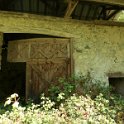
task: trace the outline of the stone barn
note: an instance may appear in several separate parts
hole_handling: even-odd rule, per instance
[[[114,19],[115,15],[124,9],[124,0],[66,0],[25,0],[0,0],[0,47],[0,58],[1,62],[0,81],[0,98],[2,99],[6,97],[6,96],[15,92],[25,97],[26,99],[30,97],[34,99],[39,96],[41,92],[47,92],[49,86],[57,82],[58,77],[68,77],[72,75],[77,75],[81,74],[86,76],[89,71],[92,76],[93,80],[99,80],[102,85],[109,86],[109,84],[115,87],[116,91],[124,95],[124,22],[116,22]]]

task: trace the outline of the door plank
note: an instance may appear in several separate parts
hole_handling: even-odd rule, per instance
[[[54,38],[34,38],[32,39],[28,39],[12,41],[9,41],[8,46],[8,57],[7,57],[9,62],[26,62],[30,60],[31,59],[47,59],[66,58],[70,57],[70,46],[69,46],[71,42],[70,39]]]
[[[26,88],[27,86],[26,91],[26,99],[31,98],[35,100],[37,100],[39,97],[41,93],[46,93],[44,94],[48,95],[48,90],[51,86],[59,84],[58,83],[58,79],[61,77],[66,78],[70,77],[70,61],[68,60],[61,60],[53,62],[49,61],[33,61],[27,62],[27,75]]]

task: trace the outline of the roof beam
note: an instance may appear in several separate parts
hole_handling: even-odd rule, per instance
[[[11,12],[5,12],[0,11],[0,32],[7,33],[28,33],[41,34],[54,36],[65,37],[73,37],[78,38],[82,36],[79,32],[83,31],[83,28],[81,28],[85,25],[92,25],[93,27],[96,25],[116,26],[120,27],[123,26],[124,28],[124,24],[123,22],[119,22],[103,21],[81,21],[70,19],[66,19],[54,17],[45,16],[30,14],[23,13]]]
[[[83,2],[83,1],[86,2],[94,2],[104,4],[115,5],[120,6],[124,6],[124,0],[79,0]]]

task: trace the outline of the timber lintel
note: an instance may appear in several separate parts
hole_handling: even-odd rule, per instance
[[[42,34],[54,36],[66,37],[70,38],[71,37],[79,38],[80,36],[78,32],[79,29],[80,31],[82,30],[78,27],[82,27],[84,25],[99,25],[104,26],[102,25],[109,26],[113,26],[124,27],[124,23],[122,22],[103,21],[82,21],[71,19],[65,19],[56,17],[44,16],[31,14],[21,13],[0,11],[0,32],[7,33],[27,33]],[[75,32],[73,32],[73,30],[78,30]]]

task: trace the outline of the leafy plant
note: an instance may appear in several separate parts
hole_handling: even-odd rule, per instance
[[[18,94],[15,93],[13,94],[9,97],[7,99],[4,105],[5,106],[12,104],[13,109],[14,108],[18,108],[19,102],[18,103],[19,98]]]
[[[53,101],[57,102],[57,98],[58,94],[63,93],[65,94],[65,99],[72,95],[73,94],[84,95],[88,94],[89,95],[93,98],[94,98],[100,93],[104,94],[104,96],[109,97],[110,92],[111,88],[109,87],[105,87],[101,85],[102,84],[99,80],[95,80],[94,82],[93,78],[92,78],[90,73],[88,73],[87,76],[83,76],[81,75],[77,77],[75,77],[75,76],[68,79],[62,78],[61,77],[58,81],[58,84],[56,85],[51,86],[48,90],[49,92],[49,96]]]
[[[5,108],[0,110],[5,111],[0,114],[0,123],[5,124],[86,124],[123,124],[124,122],[124,99],[116,94],[110,94],[110,89],[104,87],[97,84],[93,83],[92,79],[90,75],[86,76],[88,77],[78,76],[80,77],[74,77],[67,80],[61,78],[59,81],[59,85],[54,86],[49,89],[49,93],[51,93],[48,98],[43,94],[42,93],[40,99],[40,103],[38,104],[33,103],[32,101],[28,102],[26,106],[21,106],[21,104],[19,104],[19,97],[16,93],[7,98],[7,100],[4,104]],[[96,81],[97,83],[100,82]]]
[[[57,109],[54,106],[56,103],[50,100],[50,98],[44,96],[44,94],[41,95],[41,102],[38,104],[31,103],[25,107],[20,106],[20,104],[9,111],[7,111],[3,114],[0,115],[0,123],[5,124],[7,123],[12,124],[38,124],[54,124],[52,123],[58,124],[62,123],[67,124],[69,123],[74,124],[80,124],[84,123],[91,124],[123,124],[124,120],[123,121],[124,109],[124,99],[121,97],[116,97],[118,96],[112,94],[110,98],[111,99],[108,99],[101,93],[98,95],[93,99],[88,95],[80,95],[74,94],[67,98],[65,98],[65,94],[64,93],[60,93],[59,95],[58,93],[57,99],[60,103]],[[6,100],[10,99],[16,98],[12,96],[18,96],[16,95],[12,95]],[[8,106],[8,103],[13,106],[13,101],[12,103],[8,102],[6,102]],[[60,101],[64,99],[64,102],[60,102]]]

